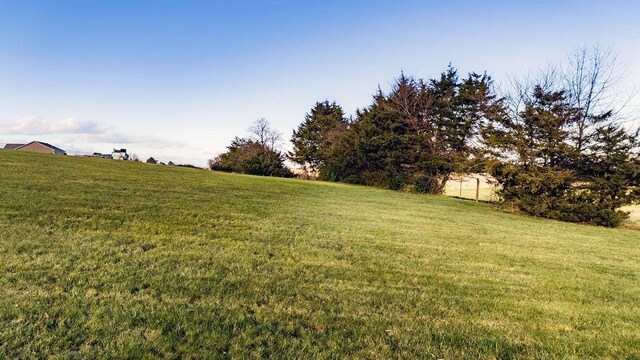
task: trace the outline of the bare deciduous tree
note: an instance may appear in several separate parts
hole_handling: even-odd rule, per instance
[[[595,46],[593,47],[582,47],[569,54],[568,61],[559,65],[549,64],[547,68],[523,76],[509,77],[509,90],[506,99],[507,110],[512,118],[519,122],[519,117],[526,104],[532,104],[531,95],[535,86],[539,86],[544,91],[563,91],[568,102],[575,108],[580,110],[572,129],[565,129],[573,133],[573,145],[577,152],[583,152],[598,125],[614,124],[629,120],[623,114],[628,103],[637,95],[637,91],[626,91],[622,88],[626,70],[620,66],[616,56],[611,49]]]
[[[610,49],[606,49],[599,46],[595,46],[591,48],[585,47],[579,48],[569,55],[568,61],[562,71],[562,84],[566,92],[567,98],[574,107],[582,110],[576,124],[575,144],[577,151],[582,151],[591,134],[589,130],[595,125],[602,124],[603,122],[614,123],[620,122],[623,118],[622,113],[631,99],[636,95],[635,91],[625,94],[621,87],[622,80],[625,78],[626,70],[622,68],[618,62],[617,57]]]
[[[271,149],[275,149],[281,145],[282,139],[282,133],[272,128],[268,120],[260,118],[249,127],[248,130],[251,140],[255,141],[264,146]]]

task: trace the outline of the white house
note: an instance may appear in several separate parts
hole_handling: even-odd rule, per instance
[[[112,156],[111,154],[112,159],[119,160],[128,160],[129,158],[129,156],[126,149],[113,149]]]

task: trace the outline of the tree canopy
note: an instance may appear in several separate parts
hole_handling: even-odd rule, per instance
[[[293,150],[288,156],[295,162],[301,164],[312,171],[316,171],[324,167],[327,159],[330,155],[331,150],[339,136],[339,134],[347,129],[348,125],[343,109],[334,102],[330,103],[327,99],[326,101],[316,103],[309,113],[306,114],[305,119],[293,133],[292,140]]]
[[[353,117],[347,118],[341,105],[327,100],[315,103],[292,135],[289,159],[319,174],[319,179],[367,185],[399,190],[440,194],[453,174],[490,172],[499,182],[501,203],[512,209],[538,216],[615,227],[628,217],[621,207],[640,202],[640,135],[624,126],[620,113],[624,103],[615,87],[620,77],[612,53],[596,47],[580,49],[573,53],[566,64],[527,77],[511,79],[512,89],[498,93],[489,74],[472,72],[463,77],[451,65],[436,78],[422,79],[401,73],[387,93],[378,88],[370,105],[356,111]],[[235,138],[227,152],[210,161],[213,169],[261,175],[292,176],[278,147],[282,136],[262,118],[252,126],[249,138]]]
[[[249,138],[240,138],[236,137],[228,147],[226,152],[221,154],[213,159],[209,160],[209,166],[212,170],[232,172],[264,176],[291,177],[292,173],[285,164],[285,155],[277,149],[281,136],[279,132],[271,127],[268,121],[264,119],[258,119],[249,129]]]
[[[427,81],[402,74],[396,80],[390,92],[385,94],[380,90],[374,95],[372,105],[357,112],[355,118],[332,145],[333,149],[324,149],[325,157],[319,169],[321,178],[329,180],[350,182],[394,189],[406,189],[429,193],[441,193],[451,173],[468,168],[476,156],[476,141],[482,123],[488,118],[501,114],[500,101],[492,90],[492,81],[489,76],[472,73],[462,81],[458,76],[456,68],[450,67],[439,78]]]

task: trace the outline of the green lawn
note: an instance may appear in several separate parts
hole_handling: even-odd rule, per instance
[[[422,359],[495,358],[583,358],[640,359],[640,232],[562,223],[505,213],[490,205],[438,196],[428,196],[329,183],[254,177],[127,162],[0,151],[0,358],[228,358],[266,357],[279,358],[418,358]]]

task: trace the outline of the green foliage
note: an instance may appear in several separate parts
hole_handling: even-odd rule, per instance
[[[564,90],[545,89],[541,86],[535,86],[531,94],[523,94],[524,109],[503,118],[485,128],[485,143],[494,148],[503,158],[501,163],[493,168],[493,174],[502,185],[501,195],[505,203],[529,214],[568,221],[589,223],[606,226],[617,226],[627,218],[628,214],[618,209],[623,206],[633,204],[639,200],[638,191],[634,189],[634,178],[638,172],[638,158],[635,152],[638,147],[638,135],[629,132],[609,121],[610,113],[601,114],[583,129],[583,134],[589,134],[576,140],[577,127],[586,116],[582,109],[574,107],[566,97]]]
[[[209,358],[490,359],[494,358],[529,359],[628,359],[640,357],[638,344],[640,284],[638,232],[583,226],[506,213],[488,205],[435,196],[402,193],[332,183],[249,176],[90,158],[68,157],[0,150],[0,359],[35,358],[81,359],[108,358]]]
[[[317,103],[294,133],[292,158],[320,172],[320,179],[367,185],[391,189],[440,194],[452,173],[492,172],[501,185],[500,197],[509,207],[537,216],[607,226],[617,226],[627,218],[627,214],[619,208],[640,202],[640,157],[638,153],[638,136],[616,124],[614,110],[607,107],[607,92],[612,80],[602,78],[602,74],[611,72],[606,56],[596,51],[592,56],[580,51],[574,61],[576,73],[564,79],[570,82],[557,86],[553,74],[547,75],[540,84],[518,84],[517,95],[502,99],[495,94],[491,77],[470,72],[466,79],[460,79],[455,68],[450,66],[439,78],[426,81],[401,74],[388,93],[376,92],[371,105],[357,112],[354,120],[347,124],[342,109],[334,103],[325,102]]]
[[[455,69],[451,67],[438,79],[427,82],[401,74],[388,95],[379,91],[374,97],[374,103],[366,109],[357,112],[355,119],[346,132],[340,136],[328,154],[320,174],[322,179],[370,185],[392,189],[409,189],[413,191],[437,194],[442,192],[445,184],[452,172],[468,170],[472,162],[478,158],[474,140],[478,137],[481,125],[488,119],[501,113],[502,105],[493,92],[491,79],[486,75],[469,74],[468,79],[460,80]]]
[[[364,162],[360,154],[355,151],[356,147],[356,139],[353,135],[353,130],[349,129],[348,131],[336,132],[332,146],[326,150],[326,155],[325,162],[320,170],[319,179],[327,181],[340,181],[353,184],[364,184],[361,177],[362,169]]]
[[[323,168],[331,150],[341,133],[345,131],[348,124],[345,118],[344,112],[341,107],[334,102],[325,101],[316,103],[309,113],[306,114],[304,122],[300,124],[297,130],[294,130],[291,142],[294,148],[290,155],[292,160],[309,168],[315,171]]]
[[[256,141],[242,138],[235,138],[228,147],[228,151],[211,160],[209,164],[212,170],[232,172],[255,175],[283,177],[292,177],[293,175],[284,163],[285,159],[284,154],[276,150],[262,144]]]

